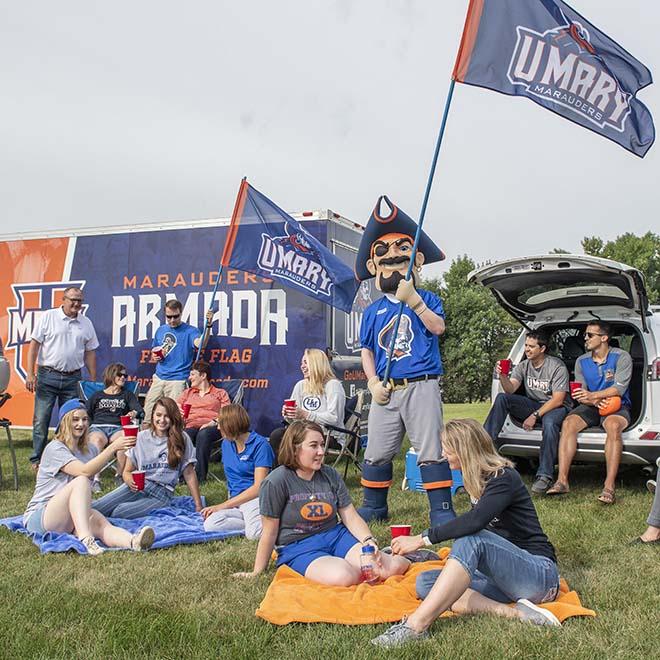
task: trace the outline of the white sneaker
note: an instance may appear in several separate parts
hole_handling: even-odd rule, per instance
[[[105,550],[100,546],[99,546],[95,538],[91,536],[88,536],[80,540],[85,547],[88,554],[92,556],[96,556],[102,554]]]
[[[132,536],[130,549],[137,552],[144,550],[148,550],[153,544],[155,540],[155,533],[152,527],[145,526]]]
[[[514,607],[522,614],[521,620],[535,625],[548,626],[562,626],[557,617],[550,611],[539,606],[526,599],[519,599]]]

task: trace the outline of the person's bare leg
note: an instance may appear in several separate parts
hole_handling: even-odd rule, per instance
[[[449,557],[444,567],[430,592],[417,609],[406,619],[406,626],[417,632],[422,632],[428,629],[439,615],[451,607],[467,590],[471,581],[470,575],[459,561]]]
[[[351,586],[359,583],[361,577],[360,570],[354,566],[345,559],[329,556],[324,556],[316,559],[309,565],[305,573],[305,578],[321,584],[333,586]]]
[[[576,415],[570,415],[564,421],[562,427],[558,451],[558,475],[557,482],[562,484],[568,486],[569,471],[577,449],[577,437],[579,432],[587,427],[586,422]]]
[[[99,453],[107,446],[108,442],[107,437],[102,432],[94,431],[89,434],[88,441],[89,443],[97,448]],[[100,472],[94,475],[94,480],[100,480]]]
[[[99,512],[92,510],[90,517],[90,527],[93,536],[103,541],[106,546],[111,547],[130,548],[131,542],[133,535],[129,532],[113,525]]]
[[[510,618],[520,618],[520,611],[507,605],[491,599],[472,589],[468,588],[451,607],[452,611],[458,614],[475,614],[482,613],[493,614]]]
[[[627,425],[625,418],[616,415],[612,415],[603,421],[603,426],[606,432],[605,452],[606,466],[606,476],[604,484],[604,488],[614,491],[622,453],[622,431]]]
[[[91,509],[91,486],[89,480],[84,475],[75,478],[56,494],[48,503],[43,516],[43,522],[45,529],[51,531],[71,533],[71,530],[81,539],[91,535],[90,523],[89,521]]]
[[[122,476],[126,461],[126,452],[123,450],[119,450],[116,454],[116,472],[118,476]]]

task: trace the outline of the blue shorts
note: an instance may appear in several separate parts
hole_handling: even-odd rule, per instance
[[[24,525],[28,532],[42,535],[46,533],[46,531],[43,526],[43,515],[47,505],[45,504],[30,513],[28,517],[24,522]]]
[[[98,425],[92,424],[89,429],[89,433],[95,431],[104,434],[108,440],[109,440],[114,433],[122,429],[122,425],[112,425],[100,424]]]
[[[347,529],[342,523],[328,530],[278,548],[277,566],[286,565],[303,576],[311,563],[319,557],[329,556],[341,558],[345,557],[353,546],[360,542]]]

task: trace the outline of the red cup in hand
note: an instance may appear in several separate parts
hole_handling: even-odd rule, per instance
[[[138,491],[144,490],[145,484],[145,470],[136,470],[131,472],[133,479]]]
[[[512,361],[509,359],[501,359],[503,360],[499,360],[500,371],[502,375],[508,376],[510,374],[512,365]]]
[[[125,427],[132,424],[132,419],[130,415],[121,415],[120,418],[120,422],[122,427]]]
[[[139,426],[134,424],[130,424],[123,427],[123,431],[125,436],[128,437],[132,437],[137,438],[138,433],[139,429]]]
[[[182,404],[182,411],[184,420],[187,420],[189,416],[192,406],[190,403],[186,403]]]
[[[292,399],[286,399],[284,402],[285,415],[286,414],[293,416],[297,406],[296,400]]]
[[[574,381],[570,381],[569,383],[570,393],[573,398],[577,390],[582,389],[583,385],[581,382]]]
[[[164,352],[162,348],[161,347],[157,347],[152,349],[152,354],[158,358],[162,360],[164,357]]]
[[[391,538],[393,539],[400,536],[411,536],[412,525],[390,525],[391,534]]]

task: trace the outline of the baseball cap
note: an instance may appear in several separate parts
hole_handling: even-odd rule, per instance
[[[66,402],[59,408],[58,421],[58,427],[61,422],[64,416],[70,412],[75,410],[80,409],[86,410],[86,406],[78,399],[71,399]]]

